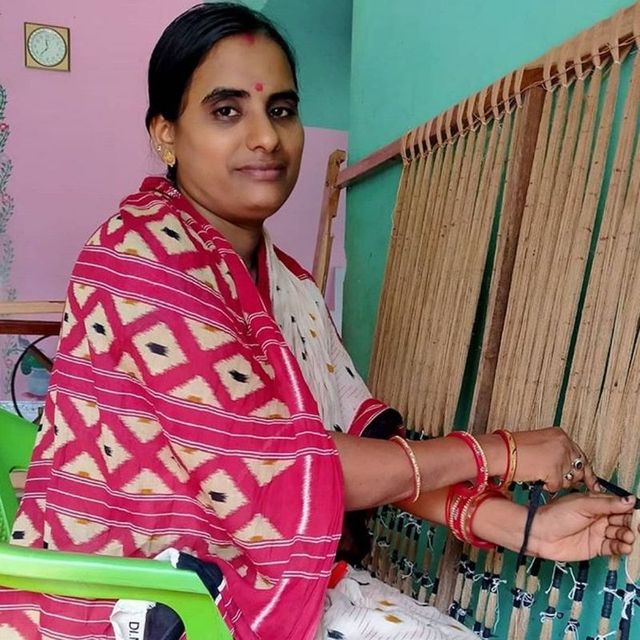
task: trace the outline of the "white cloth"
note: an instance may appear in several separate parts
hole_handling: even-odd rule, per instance
[[[319,412],[326,429],[330,431],[347,431],[357,411],[363,402],[371,398],[371,393],[356,371],[351,359],[338,337],[320,291],[312,280],[302,280],[288,270],[286,266],[278,259],[269,236],[265,231],[264,237],[269,275],[270,293],[274,316],[288,344],[300,366],[303,375],[318,405]]]
[[[155,607],[157,603],[145,601],[121,599],[115,602],[110,618],[115,636],[115,640],[141,640],[145,637],[146,619],[148,611]],[[168,548],[153,558],[163,562],[168,562],[176,569],[179,556],[179,551],[173,548]]]
[[[366,571],[349,568],[348,572],[335,588],[327,591],[324,617],[315,640],[477,640],[478,637],[460,623],[430,606],[420,604],[415,600],[374,578]]]

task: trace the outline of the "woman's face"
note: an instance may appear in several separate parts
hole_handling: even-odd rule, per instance
[[[193,76],[184,98],[183,111],[176,123],[164,123],[163,135],[171,138],[171,145],[177,160],[177,180],[179,188],[197,206],[233,224],[248,228],[261,225],[264,220],[280,208],[290,194],[298,177],[304,138],[303,129],[298,116],[298,98],[290,66],[284,53],[278,45],[263,35],[246,34],[225,38],[215,45]]]

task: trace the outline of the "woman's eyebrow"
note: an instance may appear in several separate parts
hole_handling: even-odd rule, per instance
[[[202,100],[202,104],[205,104],[231,98],[242,99],[250,98],[250,93],[246,90],[223,87],[217,87],[207,94]],[[271,94],[268,99],[269,103],[285,100],[299,105],[300,99],[298,93],[294,90],[287,90]]]
[[[250,93],[244,90],[222,87],[217,87],[207,94],[201,101],[204,104],[210,102],[231,98],[250,98]]]
[[[299,104],[300,100],[299,96],[297,92],[293,90],[287,90],[285,91],[277,92],[269,96],[269,103],[282,100],[290,101],[296,104]]]

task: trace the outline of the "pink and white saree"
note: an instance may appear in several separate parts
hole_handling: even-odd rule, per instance
[[[13,536],[14,544],[119,556],[152,557],[171,546],[220,565],[226,580],[219,609],[236,638],[310,639],[318,627],[343,519],[343,479],[338,455],[327,427],[360,435],[388,409],[369,395],[333,331],[320,296],[307,275],[293,260],[271,248],[267,238],[260,251],[257,284],[228,242],[163,178],[149,178],[88,241],[75,266],[69,288],[62,332],[44,416]],[[113,603],[0,590],[0,636],[4,639],[113,639],[109,618]],[[305,321],[290,314],[276,322],[273,308],[283,303],[271,276],[274,269],[283,269],[305,286],[319,313],[297,306]],[[313,357],[323,357],[321,377],[301,369],[310,342],[324,341]],[[300,365],[283,333],[298,345]],[[324,395],[322,412],[314,395]]]

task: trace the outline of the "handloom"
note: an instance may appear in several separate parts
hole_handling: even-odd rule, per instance
[[[640,101],[640,6],[634,4],[420,126],[364,160],[339,172],[331,187],[339,190],[396,158],[404,163],[398,190],[370,369],[372,392],[404,414],[410,438],[436,437],[462,427],[478,434],[488,429],[563,426],[597,464],[596,472],[637,493],[640,390],[640,354],[637,349],[640,320],[640,151],[638,122]],[[568,564],[525,559],[516,565],[514,553],[466,548],[441,530],[388,507],[379,511],[373,524],[374,546],[369,569],[423,602],[435,602],[484,637],[602,639],[613,633],[623,640],[633,636],[640,572],[640,544],[629,559]],[[476,377],[469,419],[459,416],[461,389],[469,376]],[[525,500],[527,487],[518,487],[515,499]]]

